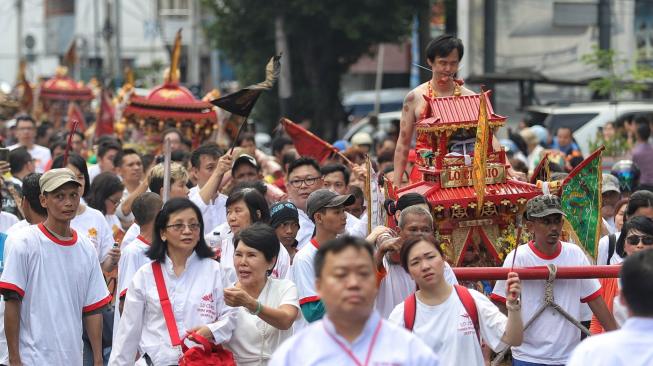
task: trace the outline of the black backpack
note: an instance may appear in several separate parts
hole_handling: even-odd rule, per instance
[[[614,254],[616,245],[616,235],[613,233],[608,235],[609,244],[607,261],[606,265],[610,265],[610,263],[611,259]]]

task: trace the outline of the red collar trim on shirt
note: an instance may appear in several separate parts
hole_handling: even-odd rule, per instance
[[[310,241],[313,246],[317,249],[319,250],[320,246],[320,245],[317,241],[315,237],[310,240]]]
[[[70,246],[75,244],[77,240],[77,232],[73,229],[71,227],[72,235],[72,239],[65,241],[57,238],[49,232],[49,230],[42,224],[44,223],[39,223],[38,227],[46,237],[55,243],[64,246]]]
[[[138,235],[137,238],[138,239],[144,243],[145,244],[149,246],[151,245],[151,242],[146,239],[141,235]]]
[[[546,254],[541,251],[534,245],[534,241],[530,241],[528,244],[531,249],[535,254],[536,255],[542,259],[549,260],[555,259],[561,252],[562,250],[562,245],[560,241],[556,244],[556,249],[554,253],[550,255]]]

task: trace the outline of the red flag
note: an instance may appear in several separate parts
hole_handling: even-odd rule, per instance
[[[321,162],[332,154],[339,152],[336,148],[330,144],[316,136],[314,134],[286,118],[282,118],[281,122],[286,132],[292,140],[298,153],[302,156],[309,156]]]
[[[115,110],[110,98],[109,93],[104,88],[101,93],[101,97],[100,106],[98,111],[98,115],[96,121],[95,136],[98,137],[105,135],[109,135],[114,133],[114,120]]]
[[[83,133],[86,129],[86,124],[84,116],[81,110],[78,105],[74,102],[70,102],[68,107],[67,118],[67,125],[66,129],[71,130],[72,125],[73,121],[78,121],[78,125],[77,130]]]

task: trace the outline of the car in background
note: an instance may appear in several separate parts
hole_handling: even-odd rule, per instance
[[[378,124],[376,127],[371,124],[369,116],[365,117],[347,127],[342,139],[347,141],[351,141],[351,139],[357,132],[366,132],[376,140],[379,139],[390,131],[392,127],[392,121],[401,119],[401,110],[378,114]]]
[[[343,105],[344,109],[354,121],[368,115],[374,111],[374,107],[376,100],[376,90],[365,90],[363,91],[355,91],[344,94],[343,101]],[[392,89],[383,89],[379,91],[380,108],[379,113],[391,112],[401,110],[405,96],[410,92],[410,89],[402,88],[394,88]]]
[[[649,119],[653,121],[653,102],[635,102],[631,101],[625,102],[610,102],[603,101],[599,102],[575,103],[567,105],[541,106],[530,106],[526,108],[526,120],[530,125],[535,124],[544,125],[553,135],[561,127],[571,128],[575,140],[579,146],[584,156],[590,155],[589,146],[591,140],[595,140],[598,130],[608,122],[617,122],[635,115],[643,114],[648,115]]]

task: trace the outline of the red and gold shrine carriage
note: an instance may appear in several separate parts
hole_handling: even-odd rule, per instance
[[[416,125],[416,167],[422,178],[397,191],[398,196],[411,192],[425,196],[431,205],[437,234],[448,257],[454,266],[493,266],[500,265],[508,251],[515,247],[515,223],[518,213],[523,212],[527,200],[543,193],[541,189],[532,184],[511,179],[506,175],[509,167],[504,149],[493,151],[492,146],[493,133],[506,122],[506,118],[495,113],[489,101],[488,93],[474,95],[431,98],[425,97],[428,104],[423,118]],[[490,129],[487,154],[485,195],[482,208],[477,210],[477,198],[473,185],[471,164],[481,101],[481,97],[486,99],[488,125]]]
[[[68,114],[69,104],[73,102],[77,104],[83,112],[90,109],[90,103],[95,97],[92,89],[80,81],[78,82],[67,75],[68,69],[64,66],[59,66],[56,70],[55,76],[47,80],[40,85],[39,96],[40,107],[45,116],[38,116],[42,119],[48,119],[57,127],[61,126],[63,118]]]
[[[127,105],[122,113],[122,117],[116,126],[116,131],[125,142],[134,144],[142,148],[144,152],[160,151],[162,144],[162,132],[168,128],[178,128],[186,138],[191,141],[194,149],[209,138],[218,127],[217,116],[217,109],[209,102],[196,99],[190,91],[179,84],[179,72],[177,67],[179,58],[181,37],[178,32],[173,51],[171,66],[166,76],[163,84],[156,87],[145,97],[131,94]]]

